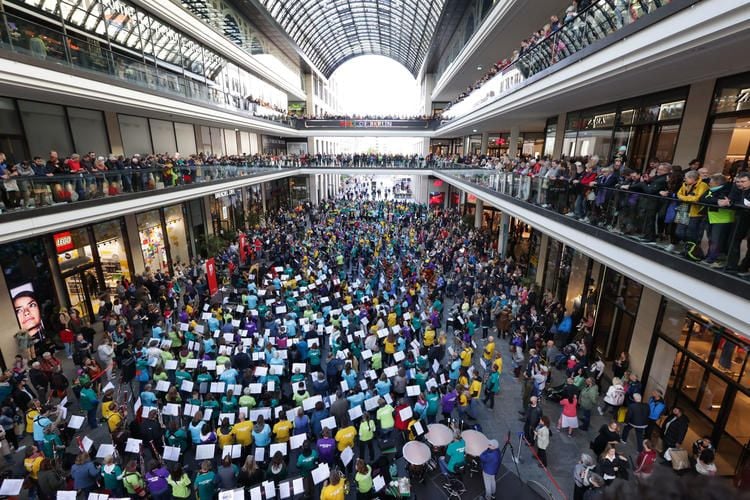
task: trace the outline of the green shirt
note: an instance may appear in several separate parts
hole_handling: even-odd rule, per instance
[[[449,459],[447,466],[450,472],[455,472],[455,468],[465,463],[465,443],[463,439],[461,439],[453,442],[446,448],[446,455]]]
[[[198,474],[195,479],[195,489],[200,500],[212,500],[216,494],[216,477],[214,471],[209,471],[207,472]]]
[[[57,434],[51,432],[44,435],[43,450],[42,450],[46,458],[54,458],[55,448],[58,447],[63,447],[64,445],[60,438]]]
[[[80,393],[80,401],[79,399],[80,408],[85,411],[89,411],[95,409],[98,404],[96,393],[90,388],[83,388]]]
[[[378,370],[382,369],[382,354],[381,352],[377,352],[372,354],[371,361],[371,368],[374,370]]]
[[[357,488],[359,493],[366,493],[370,492],[373,486],[373,481],[371,473],[371,467],[367,464],[367,472],[363,474],[364,473],[357,472],[355,476],[355,480],[357,484]]]
[[[377,420],[380,422],[381,429],[388,429],[393,428],[395,424],[393,415],[394,409],[391,405],[387,404],[377,410],[376,415]]]
[[[309,456],[304,456],[301,452],[298,457],[297,462],[297,468],[304,474],[306,474],[316,467],[318,456],[318,452],[313,449]]]
[[[122,475],[122,470],[119,465],[115,464],[113,468],[108,474],[105,469],[106,465],[101,468],[101,473],[103,480],[105,488],[111,490],[117,490],[120,484],[119,476]]]
[[[367,421],[362,421],[359,426],[359,437],[360,441],[364,441],[366,442],[372,440],[374,436],[374,432],[376,428],[375,423],[371,420]]]
[[[172,496],[176,498],[188,498],[190,495],[190,486],[191,484],[189,476],[185,474],[177,481],[172,480],[171,474],[167,479],[172,491]]]

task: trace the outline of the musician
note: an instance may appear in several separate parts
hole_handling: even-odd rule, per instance
[[[438,463],[442,472],[445,474],[451,474],[456,472],[456,468],[465,464],[465,442],[458,432],[452,443],[448,445],[445,456],[440,457]]]
[[[104,459],[104,464],[101,469],[101,475],[103,479],[104,488],[108,490],[113,497],[124,497],[124,490],[121,478],[123,472],[120,466],[114,462],[114,457],[111,455],[107,455]]]
[[[158,419],[158,411],[154,409],[149,412],[148,418],[143,420],[140,426],[140,436],[146,446],[153,446],[159,455],[163,454],[164,435],[164,431]]]
[[[39,500],[54,500],[58,492],[56,491],[65,489],[66,481],[58,471],[54,469],[53,462],[49,459],[45,459],[41,461],[38,477],[38,488]]]
[[[44,428],[44,438],[41,448],[46,458],[54,459],[58,456],[61,456],[65,446],[59,435],[55,424],[54,423]]]
[[[122,479],[124,488],[127,494],[132,498],[136,498],[140,496],[145,496],[146,486],[142,474],[137,470],[138,466],[136,460],[130,460],[126,466],[125,472]]]
[[[188,447],[188,438],[187,433],[184,428],[179,425],[177,421],[173,419],[169,424],[169,427],[165,434],[167,445],[174,447],[179,447],[182,453],[184,454]]]
[[[103,406],[102,413],[107,422],[108,428],[111,434],[114,434],[121,422],[123,422],[126,418],[127,412],[124,407],[119,407],[116,402],[113,401],[106,405],[106,417],[105,414],[105,407]]]
[[[152,500],[171,500],[171,489],[167,480],[170,474],[166,467],[161,462],[156,460],[152,460],[149,465],[149,471],[146,472],[145,476],[146,484]]]

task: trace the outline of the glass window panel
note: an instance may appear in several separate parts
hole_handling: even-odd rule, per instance
[[[188,246],[188,242],[183,214],[182,205],[173,205],[175,206],[165,207],[165,218],[167,233],[169,240],[171,257],[174,262],[179,262],[186,263],[190,261]]]
[[[177,150],[184,157],[198,152],[196,145],[194,126],[191,124],[175,123],[175,133],[177,140]]]
[[[21,135],[23,134],[20,121],[16,110],[14,100],[7,98],[0,98],[0,134]]]
[[[124,153],[127,157],[135,154],[144,154],[153,152],[153,148],[150,135],[147,118],[145,118],[128,115],[118,115],[118,119],[120,126],[123,143]]]
[[[746,348],[748,345],[726,332],[719,341],[717,348],[717,352],[713,362],[713,367],[717,370],[722,372],[732,379],[737,380],[742,370],[747,353]]]
[[[727,386],[726,382],[712,374],[709,376],[701,399],[700,408],[706,416],[715,421],[721,408]]]
[[[173,123],[169,121],[150,119],[149,122],[151,131],[151,135],[154,151],[160,153],[166,153],[171,156],[177,149],[176,141]]]
[[[62,106],[21,100],[18,104],[31,154],[35,156],[47,157],[50,150],[56,150],[62,158],[74,152],[69,129],[64,110]]]
[[[750,396],[738,391],[734,399],[732,409],[729,413],[729,417],[725,427],[725,432],[741,443],[745,443],[750,442],[750,421],[747,417],[750,412]]]
[[[692,401],[696,402],[700,385],[701,385],[705,369],[693,360],[689,360],[685,369],[685,373],[681,392]]]
[[[705,165],[712,173],[729,172],[741,162],[747,160],[748,151],[750,147],[750,118],[746,117],[740,118],[718,118],[713,121],[711,132],[705,157]]]
[[[688,310],[677,302],[672,300],[664,299],[666,303],[665,306],[660,330],[663,335],[684,346],[687,339],[687,335],[689,331],[689,324],[687,318]]]
[[[704,361],[708,362],[711,355],[711,350],[713,346],[715,335],[715,327],[703,323],[698,321],[691,321],[690,334],[687,349]]]
[[[106,156],[110,151],[106,127],[104,117],[101,111],[69,107],[67,111],[71,127],[75,148],[80,152],[94,152],[99,156]]]

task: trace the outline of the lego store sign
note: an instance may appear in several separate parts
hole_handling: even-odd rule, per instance
[[[53,235],[54,240],[57,253],[62,253],[71,250],[75,248],[72,237],[71,233],[69,231],[58,233]]]

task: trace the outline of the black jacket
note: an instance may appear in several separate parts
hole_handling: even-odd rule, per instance
[[[668,174],[654,176],[648,183],[644,182],[636,183],[630,186],[629,190],[635,192],[651,195],[655,197],[659,197],[661,191],[666,191],[668,186]],[[641,197],[641,202],[644,208],[656,209],[659,205],[657,198],[647,197]]]
[[[673,447],[674,445],[682,443],[688,430],[689,420],[684,414],[678,417],[673,414],[665,420],[663,427],[664,440],[666,445]]]
[[[648,426],[649,420],[650,409],[647,403],[634,403],[629,404],[627,411],[627,422],[633,426],[637,427]]]
[[[540,421],[543,414],[541,407],[537,405],[536,407],[529,406],[526,411],[525,424],[532,429],[536,428]]]

